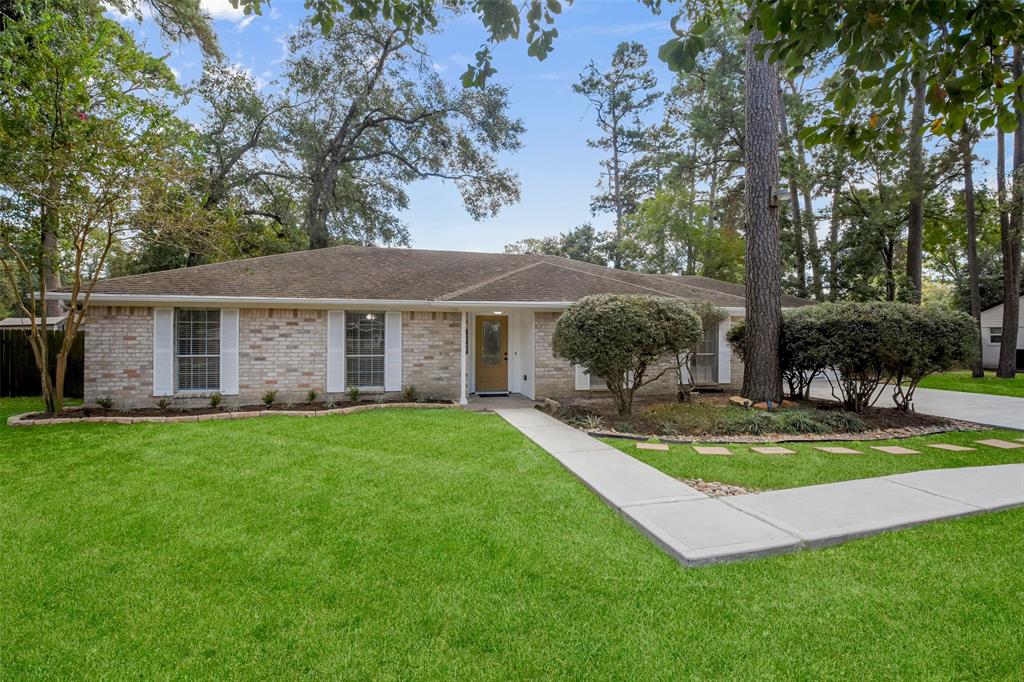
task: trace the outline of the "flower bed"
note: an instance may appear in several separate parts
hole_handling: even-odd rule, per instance
[[[366,410],[386,408],[440,408],[457,407],[455,403],[448,401],[425,401],[421,402],[361,402],[342,407],[327,408],[321,404],[304,403],[299,405],[246,406],[231,408],[162,409],[158,408],[146,408],[134,411],[116,410],[106,410],[98,408],[71,408],[55,416],[37,412],[14,415],[7,419],[8,426],[34,426],[79,423],[111,423],[118,424],[190,422],[275,416],[300,416],[307,417],[349,414]]]

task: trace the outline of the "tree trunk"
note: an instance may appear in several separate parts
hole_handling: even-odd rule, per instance
[[[838,301],[838,290],[839,272],[838,263],[839,241],[839,211],[840,191],[838,184],[833,190],[831,208],[829,242],[829,301]]]
[[[965,125],[961,131],[959,143],[963,166],[965,217],[967,236],[967,257],[971,314],[978,329],[977,357],[972,365],[972,376],[976,378],[984,377],[982,358],[981,331],[981,305],[979,268],[978,264],[975,201],[973,181],[973,156],[971,132]]]
[[[746,266],[745,303],[750,345],[744,370],[743,396],[756,402],[781,399],[782,383],[780,356],[781,315],[781,269],[779,249],[779,225],[777,187],[779,176],[778,104],[779,74],[776,66],[765,57],[758,59],[755,48],[762,42],[762,33],[755,28],[749,32],[746,45],[745,112],[746,131],[744,143],[746,228],[745,262]]]
[[[621,269],[621,245],[623,229],[622,223],[623,217],[623,211],[620,190],[620,170],[618,132],[618,119],[613,112],[612,119],[613,123],[611,139],[612,151],[612,162],[611,175],[613,198],[615,209],[615,240],[613,258],[613,265],[615,269]]]
[[[1020,305],[1021,238],[1024,207],[1024,114],[1024,98],[1018,95],[1015,99],[1017,124],[1013,139],[1012,201],[1007,229],[1001,229],[1001,248],[1003,259],[1003,308],[1002,335],[997,376],[1003,378],[1014,378],[1016,373],[1016,360]],[[1013,73],[1015,80],[1024,76],[1024,63],[1020,46],[1015,46],[1013,60]]]
[[[910,189],[906,266],[907,301],[920,304],[922,284],[923,207],[924,201],[924,179],[923,134],[926,87],[923,81],[915,84],[910,124],[909,165],[908,172]]]
[[[788,178],[791,226],[794,235],[795,267],[797,278],[797,296],[807,297],[806,258],[804,246],[803,226],[800,210],[799,190],[795,172],[791,171]],[[789,146],[789,134],[782,88],[778,87],[778,116],[781,135]],[[794,154],[794,167],[796,167]],[[792,148],[789,149],[792,155]]]
[[[55,172],[46,187],[46,195],[43,200],[40,212],[41,266],[41,279],[44,295],[61,287],[60,266],[60,255],[58,238],[59,224],[59,214],[57,208],[60,196],[59,174]],[[51,299],[47,296],[45,300],[45,305],[42,316],[60,316],[63,311],[63,305],[60,301]]]

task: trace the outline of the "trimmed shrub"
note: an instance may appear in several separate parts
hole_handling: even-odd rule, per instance
[[[826,369],[832,370],[834,377],[827,375],[834,395],[849,411],[862,412],[877,401],[886,386],[892,385],[896,409],[909,411],[917,385],[928,374],[947,370],[956,365],[971,363],[977,351],[977,330],[971,318],[963,313],[902,303],[874,302],[863,303],[845,302],[820,304],[789,311],[784,314],[781,355],[784,376],[794,397],[805,397],[811,380]],[[741,358],[745,355],[746,326],[740,322],[731,329],[728,338]]]
[[[701,318],[684,302],[678,299],[639,295],[596,295],[585,297],[568,307],[557,322],[552,342],[555,356],[566,360],[603,379],[615,400],[619,415],[630,415],[636,390],[660,378],[669,368],[651,377],[646,376],[648,368],[658,361],[696,347],[702,336]]]

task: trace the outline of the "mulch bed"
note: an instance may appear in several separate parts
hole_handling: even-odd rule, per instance
[[[909,437],[954,431],[972,431],[987,428],[977,424],[912,412],[904,413],[891,408],[870,408],[858,416],[865,425],[864,431],[815,433],[772,433],[754,434],[713,432],[680,425],[676,433],[666,434],[661,430],[661,422],[647,417],[651,408],[671,402],[664,397],[646,397],[635,402],[633,416],[628,419],[619,418],[611,397],[602,396],[581,398],[562,403],[556,408],[547,405],[542,409],[553,416],[594,436],[644,440],[655,437],[667,443],[717,442],[746,443],[878,440]],[[699,403],[697,409],[739,410],[744,409],[730,404],[728,394],[704,394],[694,399]],[[796,403],[796,407],[807,410],[841,412],[843,407],[833,401],[812,399]],[[588,417],[600,417],[606,425],[599,428],[584,428],[580,422]]]

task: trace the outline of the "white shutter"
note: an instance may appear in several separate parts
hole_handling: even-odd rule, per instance
[[[386,391],[402,391],[402,311],[387,311],[385,315],[385,330],[384,387]]]
[[[726,338],[726,335],[731,325],[731,321],[727,318],[719,323],[718,330],[718,384],[727,384],[731,383],[731,357],[732,353],[731,348]]]
[[[579,390],[586,391],[590,390],[590,377],[581,366],[574,365],[575,377],[575,390]]]
[[[328,311],[327,320],[327,367],[326,392],[331,393],[341,393],[345,391],[345,311]]]
[[[224,395],[238,395],[239,391],[239,309],[221,309],[220,314],[220,392]]]
[[[174,387],[174,308],[153,308],[153,315],[154,328],[153,333],[153,396],[173,396]]]

